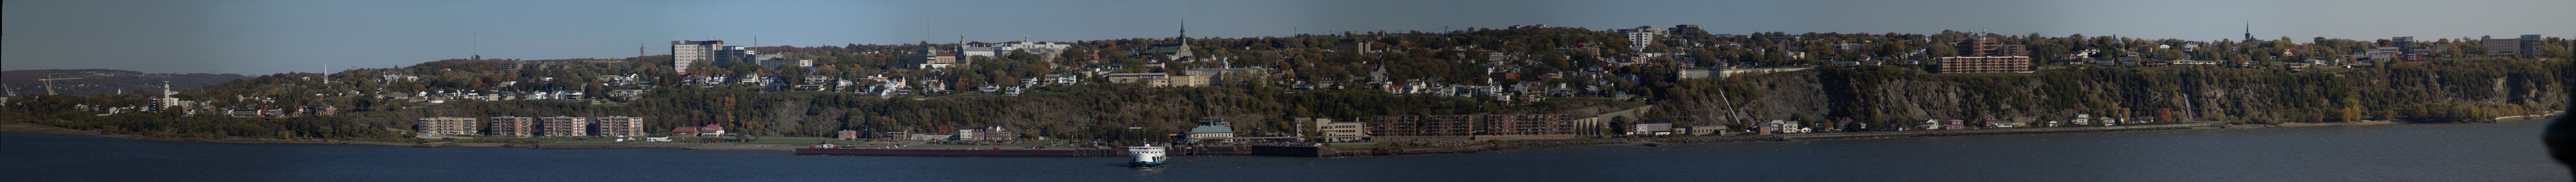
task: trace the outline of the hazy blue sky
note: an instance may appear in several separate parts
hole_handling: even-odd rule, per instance
[[[162,73],[227,73],[258,74],[319,71],[326,62],[336,69],[393,67],[479,54],[487,58],[542,59],[633,57],[641,45],[653,54],[668,54],[667,41],[722,39],[730,45],[750,45],[756,35],[761,46],[794,45],[891,44],[956,41],[959,33],[974,41],[997,42],[1027,39],[1065,41],[1172,36],[1185,19],[1196,37],[1282,36],[1297,33],[1336,33],[1344,31],[1394,31],[1541,24],[1599,29],[1686,24],[1704,25],[1716,33],[1793,32],[1937,33],[1942,30],[1977,30],[2016,35],[2035,33],[2050,36],[2078,34],[2197,40],[2240,39],[2250,21],[2254,35],[2263,39],[2324,37],[2368,40],[2411,35],[2424,39],[2533,34],[2571,38],[2576,0],[2337,0],[2291,1],[2191,0],[2089,1],[1985,0],[1949,1],[1877,0],[1837,1],[1211,1],[385,1],[298,0],[176,1],[162,0],[6,0],[2,70],[102,68]]]

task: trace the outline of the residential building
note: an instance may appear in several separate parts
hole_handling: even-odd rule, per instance
[[[1017,134],[1013,132],[1008,132],[999,126],[991,126],[987,128],[975,129],[964,129],[958,130],[955,136],[957,140],[999,141],[1006,140],[1016,139]]]
[[[489,135],[504,136],[534,136],[537,130],[535,118],[508,116],[500,116],[490,118],[490,131],[485,133]]]
[[[474,135],[482,133],[476,128],[479,126],[476,118],[438,117],[430,118],[418,118],[414,130],[418,133],[436,135]]]
[[[1326,141],[1339,141],[1354,140],[1370,136],[1364,133],[1365,123],[1361,122],[1339,122],[1332,119],[1324,118],[1296,118],[1291,120],[1293,120],[1300,124],[1308,126],[1313,126],[1319,137],[1324,137]]]
[[[907,55],[905,64],[909,67],[917,69],[924,69],[946,67],[959,64],[964,60],[957,59],[959,53],[945,52],[929,47],[925,47],[919,50],[919,53]]]
[[[726,134],[725,128],[719,125],[711,124],[697,128],[698,134],[699,136],[710,137],[715,137],[722,136]]]
[[[540,128],[539,136],[590,136],[588,118],[580,117],[558,116],[556,117],[543,117],[537,118],[537,122]]]
[[[1355,39],[1340,39],[1335,44],[1335,51],[1347,54],[1355,54],[1362,53],[1373,50],[1370,46],[1372,46],[1374,42]]]
[[[1478,128],[1476,127],[1475,116],[1471,115],[1432,115],[1422,117],[1420,124],[1421,133],[1417,136],[1472,136],[1477,132]]]
[[[793,66],[796,68],[811,69],[816,62],[813,60],[786,60],[781,59],[777,60],[760,60],[756,61],[758,65],[769,68],[773,70],[785,69],[786,66]]]
[[[1395,115],[1393,116],[1372,116],[1370,119],[1369,135],[1374,136],[1416,136],[1420,134],[1419,129],[1419,123],[1422,117],[1417,115]]]
[[[1971,38],[1959,38],[1955,46],[1961,57],[1989,57],[2020,56],[2027,57],[2029,52],[2024,45],[2005,45],[2000,41],[1995,38],[1982,36]]]
[[[699,127],[674,127],[676,128],[670,131],[672,136],[696,136],[700,135]]]
[[[682,40],[684,41],[671,41],[671,53],[674,57],[673,63],[675,72],[682,74],[688,74],[688,70],[697,62],[705,62],[712,63],[716,61],[715,57],[717,49],[724,47],[723,41],[719,40],[699,41]]]
[[[771,60],[785,57],[781,54],[761,54],[754,50],[749,50],[743,46],[722,46],[722,48],[716,50],[710,59],[709,64],[730,62],[735,63],[753,63],[760,60]]]
[[[1483,123],[1485,129],[1481,135],[1574,135],[1578,127],[1573,123],[1573,115],[1569,114],[1499,114],[1495,115],[1482,115]]]
[[[645,136],[649,133],[643,125],[645,119],[638,117],[611,116],[594,118],[597,128],[594,130],[598,136],[624,137],[631,136]]]
[[[1165,73],[1113,73],[1106,76],[1111,83],[1142,83],[1151,86],[1167,86],[1173,84],[1173,82],[1169,75]]]
[[[1676,134],[1698,135],[1719,134],[1727,134],[1727,126],[1721,125],[1705,125],[1703,126],[1689,126],[1675,127]]]
[[[1642,51],[1655,40],[1659,40],[1659,37],[1671,34],[1670,29],[1659,29],[1652,26],[1641,26],[1631,29],[1619,29],[1618,32],[1624,33],[1631,42],[1628,46],[1630,51]]]
[[[2535,53],[2540,45],[2541,35],[2521,35],[2520,37],[2507,39],[2481,39],[2480,44],[2486,48],[2488,57],[2508,57],[2530,53]]]
[[[1936,58],[1934,69],[1930,70],[1935,73],[1985,73],[2008,72],[2025,72],[2030,71],[2030,62],[2028,57],[2024,56],[1982,56],[1980,57],[1942,57]]]
[[[1224,86],[1228,84],[1224,79],[1230,75],[1267,75],[1265,69],[1255,68],[1194,68],[1183,72],[1188,75],[1170,77],[1173,86]]]
[[[1801,121],[1781,121],[1775,124],[1780,131],[1779,133],[1804,133],[1812,130],[1807,128],[1803,125]]]

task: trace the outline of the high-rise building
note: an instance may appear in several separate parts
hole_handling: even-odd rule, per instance
[[[1620,29],[1617,31],[1624,33],[1632,44],[1628,45],[1631,51],[1636,51],[1641,52],[1659,37],[1670,34],[1670,29],[1658,29],[1651,26],[1641,26],[1631,29]]]
[[[2414,37],[2408,36],[2403,37],[2392,37],[2390,42],[2391,46],[2397,49],[2398,54],[2420,54],[2418,45],[2414,42]]]
[[[589,136],[589,126],[588,118],[580,117],[559,116],[555,117],[543,117],[536,119],[540,129],[539,136]]]
[[[750,50],[743,46],[724,46],[715,52],[708,63],[712,64],[717,63],[755,63],[762,60],[770,60],[783,58],[784,54],[770,53],[766,54],[760,53],[755,50]]]
[[[503,116],[492,117],[490,121],[490,131],[485,133],[490,135],[503,136],[532,136],[536,131],[535,119],[526,117]]]
[[[1954,47],[1961,52],[1957,55],[1971,57],[1994,56],[2027,56],[2029,51],[2022,45],[2005,45],[2000,41],[1995,38],[1979,36],[1972,38],[1958,38],[1959,42]]]
[[[2520,37],[2509,39],[2483,39],[2479,42],[2487,49],[2489,57],[2510,57],[2523,54],[2532,53],[2537,50],[2541,39],[2540,35],[2521,35]]]
[[[716,56],[720,49],[724,48],[723,41],[719,40],[699,41],[691,41],[672,41],[672,49],[674,72],[682,74],[687,74],[693,63],[702,61],[711,63],[718,61]]]

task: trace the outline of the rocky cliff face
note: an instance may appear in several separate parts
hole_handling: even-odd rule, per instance
[[[2538,61],[2446,64],[2404,64],[2381,68],[2290,70],[2201,67],[2129,68],[2113,67],[2079,67],[2022,74],[1967,75],[1913,73],[1907,70],[1857,69],[1826,69],[1743,76],[1721,80],[1686,80],[1661,103],[1661,111],[1693,124],[1718,124],[1724,118],[1782,118],[1794,116],[1858,120],[1862,122],[1937,119],[1973,120],[1983,114],[2020,122],[2059,120],[2078,114],[2091,114],[2095,117],[2154,116],[2160,120],[2286,122],[2326,122],[2365,119],[2443,119],[2480,118],[2555,110],[2567,104],[2566,73],[2566,63]],[[1742,112],[1731,117],[1728,111]],[[1725,107],[1730,100],[1735,107]]]

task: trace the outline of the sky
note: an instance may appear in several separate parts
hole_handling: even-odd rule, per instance
[[[2428,39],[2535,34],[2553,37],[2576,37],[2576,23],[2566,23],[2566,17],[2576,17],[2576,0],[2141,0],[2125,1],[1993,0],[1639,1],[1617,0],[1549,1],[1513,0],[1455,1],[1444,0],[1182,1],[1173,0],[1029,1],[942,0],[938,1],[558,1],[552,0],[496,1],[235,0],[221,1],[151,0],[5,0],[1,5],[0,70],[108,68],[156,73],[213,73],[266,74],[364,68],[387,68],[474,55],[500,59],[626,58],[646,54],[668,54],[669,40],[726,40],[728,45],[805,46],[857,44],[954,43],[962,35],[971,42],[1058,41],[1173,37],[1186,21],[1192,37],[1249,37],[1352,32],[1490,28],[1540,24],[1601,30],[1645,26],[1701,25],[1717,34],[1743,34],[1759,32],[1937,33],[1943,30],[1982,31],[2010,35],[2115,35],[2138,38],[2199,40],[2240,39],[2249,31],[2260,39],[2320,37],[2369,40],[2408,35]]]

